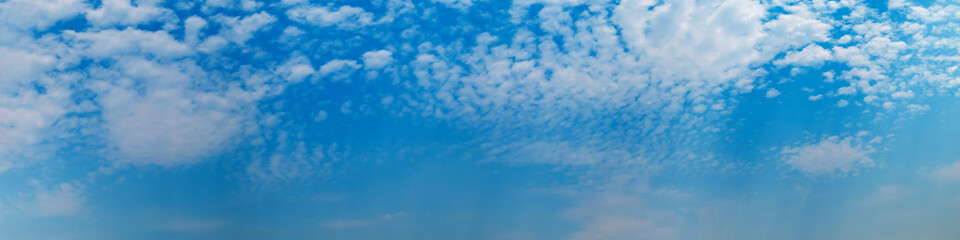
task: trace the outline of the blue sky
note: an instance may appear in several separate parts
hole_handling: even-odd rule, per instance
[[[500,1],[465,0],[281,1],[241,0],[172,1],[154,0],[0,0],[0,239],[466,239],[489,240],[558,239],[950,239],[960,235],[960,175],[959,120],[960,8],[953,1],[633,0],[612,1],[536,0]]]

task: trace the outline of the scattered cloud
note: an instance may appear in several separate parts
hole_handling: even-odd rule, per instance
[[[90,7],[87,1],[81,0],[13,0],[0,3],[0,18],[5,25],[23,29],[30,28],[36,28],[42,30],[52,26],[59,22],[76,16],[82,13]]]
[[[92,25],[100,27],[109,27],[113,25],[137,25],[144,24],[156,21],[165,21],[169,24],[172,24],[178,20],[171,10],[157,6],[158,2],[140,1],[134,6],[130,0],[103,0],[98,9],[92,9],[86,12],[85,17]]]
[[[768,90],[765,95],[766,98],[774,98],[780,95],[781,95],[781,91],[780,93],[777,89],[772,88]]]
[[[190,233],[207,232],[217,230],[229,226],[233,223],[229,220],[215,219],[182,219],[156,223],[148,226],[149,228],[163,231],[176,232],[185,232]]]
[[[316,25],[322,27],[337,26],[347,28],[353,28],[373,24],[374,20],[373,14],[368,12],[361,8],[349,6],[343,6],[332,8],[325,6],[315,6],[305,5],[292,8],[286,12],[287,17],[292,20],[297,22]]]
[[[837,136],[829,136],[816,143],[797,147],[784,147],[780,152],[782,161],[787,164],[793,169],[809,175],[817,176],[832,175],[836,174],[843,175],[854,172],[859,168],[874,166],[874,161],[867,155],[872,151],[860,145],[855,145],[852,138],[841,138]]]
[[[873,193],[863,200],[862,204],[866,206],[874,206],[889,202],[894,201],[904,195],[906,190],[902,186],[894,185],[885,185],[883,186],[879,186]]]
[[[357,228],[369,226],[385,222],[394,220],[398,218],[404,217],[408,214],[405,212],[396,212],[398,213],[386,214],[379,216],[381,217],[366,219],[350,219],[332,220],[324,221],[320,224],[326,228],[337,229],[342,229]]]
[[[670,224],[677,224],[678,219],[673,213],[660,211],[648,208],[643,199],[620,195],[604,194],[589,199],[582,204],[564,212],[567,217],[582,224],[582,229],[568,236],[569,239],[578,240],[596,239],[601,240],[626,239],[656,239],[660,240],[681,239],[683,233],[678,229],[673,228]]]
[[[948,165],[940,167],[934,170],[932,174],[933,178],[939,181],[949,183],[960,183],[960,161]]]
[[[385,50],[380,50],[374,51],[367,52],[362,55],[363,59],[363,64],[365,68],[370,69],[379,69],[384,67],[392,63],[393,59],[392,52]]]
[[[62,183],[53,189],[37,193],[33,201],[33,209],[39,214],[43,216],[58,216],[75,214],[80,210],[86,199],[82,187],[69,183]]]

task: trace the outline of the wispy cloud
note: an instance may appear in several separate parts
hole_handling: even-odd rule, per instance
[[[387,214],[381,215],[380,217],[365,219],[347,219],[329,220],[321,222],[321,225],[328,228],[337,229],[344,229],[365,227],[383,223],[384,222],[391,221],[405,216],[408,214],[405,212],[395,212],[397,213]]]

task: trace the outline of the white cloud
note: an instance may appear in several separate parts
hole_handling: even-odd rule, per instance
[[[891,98],[898,99],[909,98],[913,98],[914,96],[914,95],[913,91],[908,90],[906,91],[898,91],[891,94]]]
[[[150,32],[131,28],[127,28],[123,30],[116,30],[112,29],[93,32],[77,32],[70,30],[64,31],[64,38],[68,40],[72,48],[78,50],[78,54],[96,59],[104,59],[126,54],[142,54],[155,57],[170,58],[174,58],[186,56],[193,53],[190,47],[176,40],[165,31]]]
[[[758,50],[764,35],[764,27],[761,20],[766,14],[764,7],[758,2],[742,0],[698,2],[687,0],[666,1],[662,4],[652,1],[637,1],[622,1],[614,12],[613,20],[623,28],[623,38],[634,51],[642,53],[641,60],[656,77],[666,80],[671,78],[688,79],[693,81],[706,80],[723,80],[736,78],[751,74],[750,64],[767,58]]]
[[[33,209],[39,214],[45,216],[58,216],[76,214],[84,203],[86,198],[83,194],[83,189],[73,184],[67,183],[63,183],[51,190],[46,191],[42,191],[36,194],[32,203]]]
[[[0,25],[9,25],[18,28],[32,28],[45,29],[59,22],[77,16],[91,6],[84,0],[12,0],[0,3]]]
[[[788,52],[785,58],[774,61],[775,64],[781,66],[789,65],[804,66],[816,66],[821,64],[825,61],[828,61],[832,59],[832,53],[828,50],[815,44],[811,44],[804,48],[799,52],[795,51]]]
[[[380,216],[380,217],[368,219],[352,219],[330,220],[322,222],[321,225],[327,228],[337,229],[356,228],[374,225],[379,224],[383,222],[397,219],[405,216],[408,214],[405,212],[396,212],[398,213],[386,214]]]
[[[768,98],[773,98],[778,96],[781,95],[781,91],[780,93],[777,89],[771,88],[765,93],[765,97]]]
[[[849,105],[849,102],[846,100],[842,99],[838,101],[837,104],[838,107],[845,107]]]
[[[811,175],[818,176],[838,174],[843,175],[853,172],[859,167],[866,167],[873,166],[874,162],[871,158],[866,155],[871,151],[861,146],[853,145],[851,137],[842,139],[836,136],[831,136],[821,140],[819,143],[797,147],[785,147],[780,151],[782,161],[787,164],[793,169]]]
[[[443,4],[449,7],[464,10],[472,6],[473,0],[431,0],[431,1]]]
[[[253,161],[246,166],[245,171],[252,181],[258,184],[267,185],[274,183],[294,180],[313,179],[320,179],[326,177],[332,172],[334,167],[349,153],[339,148],[337,144],[331,144],[327,146],[320,144],[309,144],[302,141],[298,142],[288,141],[286,134],[281,134],[278,140],[279,144],[271,151],[253,157]]]
[[[373,51],[367,52],[362,55],[364,68],[369,69],[379,69],[385,67],[393,62],[392,52],[385,50],[379,50],[377,51]]]
[[[586,200],[579,205],[565,212],[566,217],[579,223],[583,227],[566,238],[573,240],[591,240],[642,239],[659,240],[682,239],[683,232],[670,226],[678,223],[679,218],[668,212],[658,212],[653,209],[647,208],[642,198],[610,194],[602,194]]]
[[[877,188],[874,193],[868,196],[863,200],[862,204],[866,206],[873,206],[893,201],[899,198],[906,193],[903,187],[896,185],[885,185]]]
[[[373,24],[373,14],[368,12],[361,8],[349,6],[342,6],[335,9],[325,6],[298,6],[290,9],[286,13],[288,18],[294,21],[307,24],[311,24],[323,27],[335,26],[347,28],[353,28]]]
[[[341,104],[340,110],[342,114],[347,115],[349,115],[352,111],[353,105],[352,100],[348,100]]]
[[[58,59],[54,56],[34,53],[18,49],[11,49],[0,46],[0,137],[0,170],[0,174],[14,167],[15,163],[28,159],[34,158],[46,151],[36,145],[52,135],[51,129],[55,122],[67,113],[68,109],[73,103],[70,98],[69,86],[75,82],[73,78],[48,76],[47,71],[56,69]],[[37,86],[45,88],[38,91]]]
[[[960,161],[938,168],[933,171],[932,176],[934,179],[942,182],[953,183],[960,183]]]
[[[229,100],[214,93],[205,93],[186,90],[158,91],[140,95],[134,91],[118,88],[104,92],[99,101],[103,107],[102,114],[107,132],[106,136],[115,152],[116,161],[125,163],[144,164],[153,164],[166,166],[193,163],[213,155],[229,145],[234,137],[242,133],[244,121],[243,115],[238,112],[242,110]]]
[[[322,65],[317,73],[319,76],[326,77],[328,76],[332,79],[336,81],[345,79],[354,72],[362,66],[353,60],[348,60],[334,59]]]
[[[190,17],[184,21],[184,42],[190,45],[194,45],[198,44],[203,30],[207,27],[207,21],[200,17],[194,16]]]
[[[163,222],[151,223],[147,227],[158,230],[173,232],[180,232],[195,233],[212,231],[226,227],[232,224],[231,221],[219,219],[180,219]]]
[[[314,121],[317,122],[321,122],[327,119],[328,115],[326,111],[320,110],[322,111],[317,112],[317,113],[314,118]]]
[[[291,83],[297,83],[309,77],[315,73],[315,71],[309,59],[301,55],[295,55],[291,57],[286,62],[277,69],[277,73],[283,77],[287,81]]]
[[[99,8],[87,11],[86,18],[93,26],[106,27],[117,25],[137,25],[149,23],[156,21],[166,21],[171,24],[178,20],[171,10],[162,7],[156,6],[159,2],[150,3],[146,1],[139,1],[137,5],[131,4],[131,0],[103,0]]]
[[[250,15],[242,18],[236,17],[231,17],[220,15],[215,16],[213,19],[224,26],[217,35],[236,44],[243,45],[252,38],[256,32],[263,30],[270,26],[273,23],[277,21],[277,18],[263,10],[262,12]]]
[[[9,170],[13,167],[13,163],[8,161],[0,160],[0,174],[1,174]],[[6,159],[6,157],[3,158]]]
[[[644,65],[651,66],[650,71],[658,77],[666,79],[673,77],[694,80],[721,81],[754,76],[752,64],[770,60],[775,54],[794,46],[827,39],[827,34],[831,27],[821,22],[808,10],[801,8],[788,8],[792,13],[779,15],[768,23],[763,20],[768,14],[765,7],[758,1],[742,0],[708,1],[673,0],[660,3],[653,1],[624,1],[615,9],[613,20],[623,28],[623,38],[634,51],[641,52]]]

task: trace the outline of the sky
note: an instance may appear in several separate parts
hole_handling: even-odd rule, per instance
[[[255,0],[0,0],[0,239],[337,239],[498,240],[877,239],[954,239],[960,235],[960,77],[960,4],[952,0],[808,0],[512,0],[373,0],[369,1]]]

